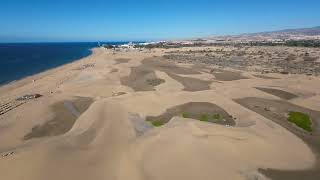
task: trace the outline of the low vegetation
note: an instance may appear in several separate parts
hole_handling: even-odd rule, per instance
[[[183,114],[182,112],[182,117],[185,118],[189,118],[190,116],[190,114],[185,112]]]
[[[185,112],[184,112],[180,115],[184,118],[191,118],[196,119],[201,121],[206,122],[212,121],[213,122],[217,121],[221,119],[221,115],[219,114],[215,114],[211,115],[207,114],[192,114]],[[165,123],[163,121],[159,120],[155,120],[151,121],[151,122],[154,127],[159,127],[164,125]]]
[[[156,78],[154,79],[148,79],[146,80],[147,84],[151,85],[152,86],[157,86],[163,83],[165,83],[165,80]]]
[[[312,132],[311,123],[312,125],[309,115],[306,114],[301,112],[289,112],[289,114],[288,121],[293,123],[299,127],[309,132]]]
[[[288,40],[290,41],[286,41],[285,45],[289,46],[298,47],[320,47],[320,40]]]
[[[180,115],[184,118],[191,118],[199,120],[205,122],[216,122],[222,120],[222,115],[218,114],[219,113],[215,114],[211,114],[211,115],[206,113],[198,114],[191,114],[187,112],[184,112]]]
[[[193,42],[193,44],[187,44],[173,43],[167,42],[165,43],[161,42],[152,44],[142,45],[136,45],[133,47],[138,48],[145,48],[149,49],[158,48],[166,48],[164,49],[172,48],[191,47],[212,46],[216,46],[220,47],[229,46],[239,47],[246,46],[277,46],[298,47],[320,47],[320,40],[283,40],[278,42],[266,41],[260,41],[242,42],[226,41],[215,43],[213,43]],[[245,55],[243,54],[239,54],[239,56]]]
[[[208,122],[210,118],[211,117],[207,114],[202,114],[199,119],[201,121]]]
[[[155,120],[151,122],[154,127],[161,127],[159,126],[165,125],[163,124],[165,123],[160,120]]]
[[[222,116],[219,114],[214,114],[212,117],[213,119],[217,121],[222,119]]]

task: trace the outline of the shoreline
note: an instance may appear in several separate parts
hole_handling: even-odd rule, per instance
[[[63,65],[73,62],[91,55],[92,53],[92,48],[95,48],[95,44],[91,43],[59,43],[55,44],[51,43],[38,43],[40,44],[32,43],[27,44],[19,43],[12,44],[0,44],[0,54],[2,58],[1,66],[2,65],[1,71],[0,86],[6,85],[18,81],[27,77],[32,76]]]
[[[34,83],[33,80],[36,81],[41,79],[45,77],[67,68],[83,61],[85,61],[91,57],[96,53],[95,51],[99,48],[95,47],[88,50],[91,52],[88,56],[83,57],[79,59],[76,59],[71,62],[61,65],[60,65],[56,67],[50,68],[41,72],[28,76],[22,78],[18,80],[15,80],[5,84],[1,84],[0,87],[0,98],[1,100],[1,95],[6,91],[13,89],[18,88],[25,85],[29,84]]]
[[[3,86],[10,85],[16,82],[18,82],[27,78],[32,77],[50,70],[58,68],[63,66],[80,60],[88,57],[92,55],[93,53],[93,49],[97,48],[95,47],[87,50],[91,51],[90,52],[90,54],[86,55],[86,56],[74,59],[71,60],[71,61],[64,64],[63,64],[53,67],[43,70],[39,72],[33,73],[35,74],[28,75],[24,77],[22,77],[18,79],[13,80],[0,84],[0,89]]]

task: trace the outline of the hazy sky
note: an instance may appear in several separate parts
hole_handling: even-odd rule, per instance
[[[0,42],[27,42],[76,41],[91,41],[144,40],[177,39],[191,37],[199,37],[212,35],[236,34],[240,33],[266,31],[288,28],[311,27],[320,25],[320,0],[0,0]]]

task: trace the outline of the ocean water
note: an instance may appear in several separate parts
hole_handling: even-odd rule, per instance
[[[92,53],[90,49],[97,46],[97,43],[23,43],[15,44],[12,43],[8,44],[0,44],[0,85],[2,85],[10,82],[16,80],[53,68],[60,66],[64,64],[69,63],[84,57],[88,56]]]
[[[6,44],[0,44],[0,86],[10,82],[21,79],[25,77],[39,73],[49,69],[57,67],[62,65],[68,63],[78,60],[91,54],[91,49],[98,46],[98,43],[10,43]],[[129,43],[127,42],[108,42],[106,43],[100,43],[105,44],[119,45]]]

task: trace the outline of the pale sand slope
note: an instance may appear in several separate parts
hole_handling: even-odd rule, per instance
[[[4,87],[0,89],[2,102],[6,102],[20,95],[31,92],[36,92],[46,95],[38,100],[29,102],[5,114],[0,117],[0,147],[1,153],[14,152],[12,156],[0,157],[0,171],[2,179],[13,180],[17,179],[36,180],[77,179],[82,180],[93,179],[97,180],[108,179],[142,179],[167,180],[222,179],[235,180],[263,178],[257,171],[258,168],[270,168],[288,170],[293,170],[311,168],[315,162],[315,156],[303,141],[282,127],[232,101],[232,99],[252,96],[273,99],[280,99],[253,88],[264,86],[280,86],[295,93],[301,93],[308,98],[297,98],[291,102],[307,107],[317,109],[316,103],[319,98],[319,79],[315,77],[311,80],[304,76],[286,76],[274,75],[282,79],[276,80],[253,78],[227,82],[212,82],[211,88],[205,91],[190,92],[182,91],[183,85],[161,71],[156,71],[156,75],[167,82],[156,87],[156,91],[136,92],[120,83],[120,78],[130,74],[130,67],[139,66],[144,58],[162,54],[161,49],[154,52],[130,52],[113,54],[107,50],[96,49],[94,54],[88,58],[57,69],[56,71],[48,74],[44,73],[42,77],[34,83],[23,82],[17,87]],[[225,109],[228,113],[237,118],[235,127],[227,127],[180,117],[175,117],[167,124],[159,128],[153,128],[138,136],[135,131],[136,125],[132,120],[132,115],[137,115],[143,118],[149,115],[159,115],[167,109],[188,102],[211,102]],[[22,139],[35,125],[42,124],[50,120],[53,115],[50,105],[63,100],[73,98],[74,96],[91,97],[96,100],[86,112],[82,114],[69,132],[60,136],[37,138],[26,141]],[[71,70],[87,63],[94,63],[95,67],[79,71]],[[208,79],[209,73],[201,75],[188,75],[188,77]],[[127,63],[116,63],[116,58],[131,58]],[[124,96],[112,97],[117,92],[127,92]],[[295,86],[296,81],[300,81],[305,84],[299,87]],[[111,72],[116,68],[118,72]],[[250,77],[251,73],[245,73]]]
[[[15,157],[1,160],[0,168],[3,176],[7,179],[129,179],[210,179],[214,177],[218,179],[244,179],[259,167],[270,167],[284,169],[308,168],[313,164],[314,158],[307,146],[300,140],[282,128],[276,125],[272,127],[265,123],[263,118],[256,116],[248,116],[248,118],[257,119],[257,123],[254,127],[240,128],[227,128],[223,126],[211,125],[192,120],[185,120],[177,118],[162,128],[151,130],[143,136],[136,138],[133,126],[128,118],[128,110],[115,100],[99,100],[78,120],[71,131],[67,134],[33,146],[24,148]],[[178,96],[177,101],[183,102],[182,98]],[[165,100],[169,101],[172,97]]]

